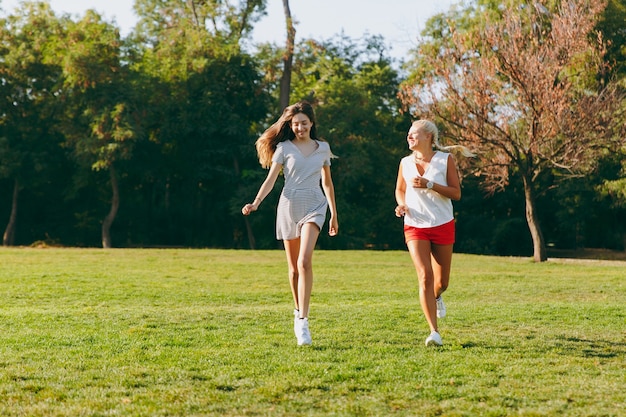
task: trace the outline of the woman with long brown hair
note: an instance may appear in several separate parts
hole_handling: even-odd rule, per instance
[[[288,265],[289,280],[294,302],[294,330],[298,345],[310,345],[312,341],[308,320],[310,299],[313,281],[312,257],[317,240],[325,220],[327,210],[330,209],[329,236],[335,236],[338,231],[337,213],[334,190],[330,169],[332,154],[329,144],[317,137],[316,120],[312,106],[307,101],[302,101],[285,108],[279,119],[263,133],[256,143],[257,154],[262,167],[270,169],[253,202],[242,207],[242,214],[248,215],[257,209],[266,196],[270,193],[281,171],[285,180],[277,208],[276,237],[284,242]]]

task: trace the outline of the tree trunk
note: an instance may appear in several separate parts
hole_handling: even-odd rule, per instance
[[[14,245],[17,216],[18,205],[19,187],[19,181],[16,179],[14,182],[14,188],[12,198],[11,212],[7,226],[3,235],[3,246],[10,246]]]
[[[526,217],[529,229],[532,237],[533,245],[533,257],[535,262],[543,262],[547,260],[547,252],[545,243],[536,211],[536,206],[534,196],[532,189],[532,183],[529,178],[523,177],[526,208]]]
[[[103,248],[107,249],[112,247],[111,240],[110,229],[112,224],[115,219],[119,206],[119,186],[115,169],[112,165],[109,169],[112,194],[111,208],[108,214],[104,219],[102,225],[102,244]]]
[[[250,249],[256,249],[256,245],[255,238],[252,228],[250,224],[248,216],[243,216],[247,234]],[[233,155],[233,165],[235,173],[237,177],[241,178],[241,174],[239,162],[237,157]]]
[[[250,249],[256,249],[256,243],[254,234],[248,218],[248,216],[244,216],[244,220],[247,232],[247,233],[249,244]]]
[[[288,0],[283,0],[283,5],[287,31],[287,39],[285,53],[283,57],[283,72],[280,83],[280,102],[281,110],[288,106],[290,101],[290,86],[291,82],[292,68],[296,31],[292,19]]]

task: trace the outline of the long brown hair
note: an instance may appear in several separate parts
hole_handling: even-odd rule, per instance
[[[260,164],[264,168],[269,168],[272,162],[272,158],[276,149],[277,143],[288,140],[292,140],[296,137],[291,128],[291,121],[294,116],[300,113],[305,114],[310,120],[312,124],[310,130],[310,135],[311,139],[317,139],[316,120],[312,105],[306,101],[301,101],[285,108],[282,114],[277,121],[268,128],[259,138],[255,144]]]

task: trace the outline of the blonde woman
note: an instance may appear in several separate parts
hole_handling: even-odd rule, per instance
[[[453,155],[436,149],[448,150],[453,147],[441,147],[438,141],[438,129],[433,122],[426,120],[417,120],[411,125],[407,137],[408,147],[413,153],[400,161],[395,191],[397,206],[394,211],[397,217],[404,217],[404,232],[405,240],[419,280],[419,297],[422,310],[430,329],[430,333],[425,342],[426,346],[441,346],[443,342],[438,329],[437,318],[443,318],[446,314],[446,308],[441,295],[448,288],[455,235],[455,224],[452,201],[461,199],[460,181]],[[466,148],[461,147],[465,156],[473,156]]]
[[[294,330],[298,345],[310,345],[312,341],[308,320],[310,299],[313,281],[312,257],[317,240],[325,220],[327,210],[330,209],[329,236],[335,236],[338,231],[338,224],[334,188],[330,168],[332,153],[328,143],[317,138],[316,121],[312,106],[308,102],[302,101],[285,108],[279,119],[263,133],[255,144],[261,165],[269,171],[254,200],[242,208],[242,214],[248,215],[256,210],[272,189],[282,170],[285,181],[277,209],[276,234],[277,240],[283,240],[287,258],[289,279],[294,305]]]

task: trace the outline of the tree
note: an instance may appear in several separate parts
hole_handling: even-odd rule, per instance
[[[103,20],[96,12],[89,10],[80,22],[70,22],[64,35],[57,46],[61,52],[64,77],[63,98],[66,102],[65,117],[58,127],[66,136],[66,144],[71,150],[76,160],[95,170],[108,172],[111,194],[109,211],[103,219],[101,231],[103,248],[112,248],[111,228],[120,207],[120,197],[118,163],[131,158],[134,145],[140,136],[138,118],[136,112],[136,102],[133,98],[133,89],[128,88],[128,69],[122,62],[121,50],[122,44],[117,28]]]
[[[626,86],[626,32],[624,29],[624,23],[626,20],[626,1],[622,0],[609,0],[606,8],[598,25],[598,29],[602,32],[605,39],[607,39],[607,50],[606,59],[612,67],[609,76],[616,76],[622,81],[622,85]],[[619,209],[626,208],[626,146],[624,146],[612,157],[621,164],[621,170],[619,178],[615,179],[604,179],[602,184],[599,188],[601,195],[610,196],[613,206]],[[626,250],[626,225],[622,224],[621,231],[624,250]],[[622,115],[625,116],[619,123],[626,126],[626,111],[622,111]]]
[[[618,225],[612,229],[612,232],[616,232],[621,234],[623,248],[626,252],[626,222],[624,222],[626,209],[626,144],[618,152],[611,156],[617,166],[622,167],[618,172],[618,178],[604,178],[601,183],[597,188],[601,196],[609,198],[609,205],[620,212],[619,216],[622,220]],[[626,118],[621,122],[626,124]]]
[[[53,130],[55,112],[58,107],[55,95],[58,91],[61,77],[61,72],[58,62],[45,62],[50,49],[50,39],[60,31],[61,25],[47,3],[29,3],[23,4],[16,14],[0,21],[0,86],[1,97],[0,106],[0,178],[10,179],[14,185],[11,195],[11,210],[8,222],[3,235],[3,245],[13,245],[15,241],[20,193],[25,188],[34,188],[46,182],[51,168],[58,162],[60,137]]]
[[[295,36],[296,32],[291,14],[288,0],[283,0],[283,6],[285,18],[287,34],[285,52],[283,58],[283,72],[280,83],[280,108],[283,109],[287,107],[290,103],[290,96],[291,82],[293,59],[295,43]]]
[[[548,175],[556,187],[559,178],[580,177],[593,170],[600,155],[617,146],[621,140],[618,110],[621,98],[617,84],[599,82],[604,69],[602,37],[594,36],[593,28],[606,3],[600,0],[563,2],[551,12],[545,2],[538,1],[531,5],[508,2],[501,15],[491,13],[471,30],[459,30],[451,19],[447,27],[438,27],[445,40],[422,45],[417,52],[422,65],[414,69],[413,76],[404,85],[402,95],[405,106],[416,115],[436,118],[444,126],[444,136],[476,150],[480,158],[473,168],[475,174],[482,177],[486,191],[493,192],[506,186],[510,175],[520,176],[523,186],[527,222],[532,238],[534,259],[539,262],[547,259],[546,247],[538,216],[536,198],[541,191],[538,187]],[[482,16],[480,5],[469,14],[476,17]]]
[[[150,95],[146,97],[148,112],[145,125],[152,142],[161,148],[160,157],[152,162],[160,168],[154,182],[162,194],[161,218],[167,222],[160,227],[172,231],[167,243],[224,246],[240,245],[241,232],[232,223],[243,221],[239,209],[233,207],[233,195],[239,195],[247,182],[244,158],[248,157],[250,144],[254,140],[256,123],[266,115],[269,102],[255,61],[242,51],[241,44],[249,35],[253,23],[264,12],[264,2],[257,0],[239,2],[238,7],[222,1],[166,1],[142,0],[135,4],[141,20],[135,35],[138,46],[136,69],[151,79]],[[252,231],[248,229],[248,241],[254,243]]]
[[[626,18],[626,0],[608,0],[607,5],[598,22],[597,29],[602,33],[603,37],[606,41],[606,54],[605,59],[610,66],[610,70],[607,74],[609,77],[615,75],[622,78],[626,77],[626,32],[624,29]]]
[[[172,49],[179,48],[179,56],[186,59],[178,63],[178,67],[185,66],[189,67],[202,64],[202,56],[195,53],[211,51],[211,55],[239,53],[241,46],[241,42],[248,37],[255,22],[262,16],[265,11],[266,0],[244,0],[237,2],[226,0],[136,0],[134,8],[139,18],[137,32],[141,42],[147,45],[159,46],[159,50],[164,51],[170,49],[160,41],[166,38],[179,41],[172,43]],[[214,41],[208,44],[204,43],[202,38]],[[168,65],[175,65],[177,62],[164,62]],[[194,36],[202,33],[200,38]]]

